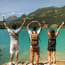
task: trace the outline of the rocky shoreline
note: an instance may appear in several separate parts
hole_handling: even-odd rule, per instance
[[[64,61],[60,60],[58,60],[57,62],[56,60],[56,65],[65,65],[65,59]],[[31,65],[31,63],[27,62],[19,62],[19,64],[17,65]],[[42,61],[38,64],[41,65],[48,65],[48,61]],[[9,65],[9,61],[8,63],[7,63],[1,65]],[[15,62],[13,62],[13,65],[15,65]],[[35,62],[34,63],[35,65]],[[52,63],[52,65],[53,65],[53,64]]]

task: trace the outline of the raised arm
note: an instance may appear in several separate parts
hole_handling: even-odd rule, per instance
[[[64,22],[62,22],[62,23],[59,27],[56,33],[56,37],[57,37],[61,28],[64,24]]]
[[[50,31],[49,33],[48,27],[45,21],[43,21],[43,23],[45,26],[47,30],[48,36],[50,35]]]
[[[26,19],[24,19],[23,25],[22,23],[19,29],[21,30],[23,27],[26,21]]]
[[[10,29],[9,28],[6,23],[5,20],[4,15],[3,17],[3,23],[6,29]]]
[[[32,23],[31,21],[27,26],[27,31],[31,30],[29,28],[29,27]]]
[[[26,19],[24,19],[24,21],[19,28],[18,33],[20,32],[24,25],[26,21]]]
[[[32,23],[38,23],[40,31],[41,29],[41,24],[37,21],[34,21],[30,22],[27,26],[27,31],[30,30],[29,27]]]

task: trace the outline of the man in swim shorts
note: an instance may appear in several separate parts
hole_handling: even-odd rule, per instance
[[[18,36],[19,38],[19,33],[23,27],[23,26],[25,23],[25,18],[23,23],[18,30],[17,28],[16,30],[17,26],[16,24],[12,24],[11,28],[12,26],[12,30],[10,29],[9,28],[6,23],[5,20],[4,16],[3,18],[3,22],[5,27],[8,31],[10,36],[10,54],[11,54],[10,58],[11,62],[10,61],[9,65],[13,65],[13,61],[12,63],[13,59],[13,56],[15,51],[16,61],[15,65],[18,65],[18,59],[19,47],[19,41]]]

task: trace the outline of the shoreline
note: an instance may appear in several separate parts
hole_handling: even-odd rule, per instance
[[[56,60],[56,65],[65,65],[65,60]],[[31,65],[31,63],[27,61],[26,62],[22,62],[20,60],[18,65]],[[39,65],[43,65],[48,64],[48,61],[42,61],[44,60],[40,61],[39,60]],[[1,65],[9,65],[9,62],[5,63]],[[14,62],[13,62],[13,65],[16,63]],[[35,65],[35,62],[34,63]]]

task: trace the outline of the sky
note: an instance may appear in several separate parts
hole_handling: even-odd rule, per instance
[[[3,16],[5,16],[5,18],[8,18],[10,16],[18,16],[19,17],[23,14],[28,14],[32,12],[33,12],[39,8],[43,8],[52,6],[57,7],[61,7],[65,6],[65,0],[0,0],[0,19],[1,21]]]

